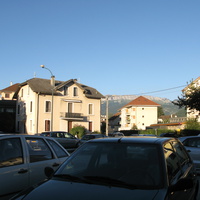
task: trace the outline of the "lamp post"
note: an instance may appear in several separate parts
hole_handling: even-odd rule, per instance
[[[51,122],[50,131],[53,131],[53,98],[54,100],[53,96],[54,98],[53,94],[55,85],[55,77],[52,73],[50,69],[46,68],[44,65],[40,65],[41,67],[42,68],[43,68],[49,71],[51,75],[51,78],[50,83],[52,87],[51,91],[52,89],[52,95],[51,110]]]
[[[109,111],[108,106],[109,102],[108,101],[108,96],[106,96],[106,136],[108,136],[108,114],[109,116],[108,109]]]

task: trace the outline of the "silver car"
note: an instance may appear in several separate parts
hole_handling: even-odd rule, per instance
[[[186,137],[181,137],[178,139],[182,142],[186,149],[189,153],[196,167],[196,169],[199,175],[200,173],[200,136],[184,136]]]
[[[69,154],[58,142],[53,139],[40,136],[11,134],[0,134],[0,199],[6,199],[14,194],[32,185],[40,182],[47,178],[45,174],[45,168],[53,169],[54,171],[65,161]]]

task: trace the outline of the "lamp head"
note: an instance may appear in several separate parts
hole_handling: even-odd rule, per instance
[[[40,65],[41,69],[42,68],[46,67],[44,65]]]

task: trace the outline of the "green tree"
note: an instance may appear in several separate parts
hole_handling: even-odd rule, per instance
[[[196,86],[192,81],[188,86],[187,90],[186,91],[182,91],[182,97],[178,97],[178,99],[174,101],[172,101],[173,104],[179,106],[179,108],[186,107],[184,108],[189,108],[191,110],[196,109],[194,110],[200,111],[200,86]]]
[[[79,138],[81,138],[85,133],[86,135],[86,128],[84,126],[76,124],[75,126],[74,124],[74,126],[70,131],[71,134],[78,137]]]
[[[198,119],[192,118],[188,119],[186,122],[185,129],[194,130],[200,130],[200,123],[196,120]]]
[[[164,114],[163,107],[158,107],[158,111],[157,109],[158,113],[158,117],[165,115]]]

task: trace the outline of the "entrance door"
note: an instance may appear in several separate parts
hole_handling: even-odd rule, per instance
[[[68,121],[68,131],[69,133],[72,128],[72,121]]]
[[[92,122],[89,122],[89,131],[92,132]]]

